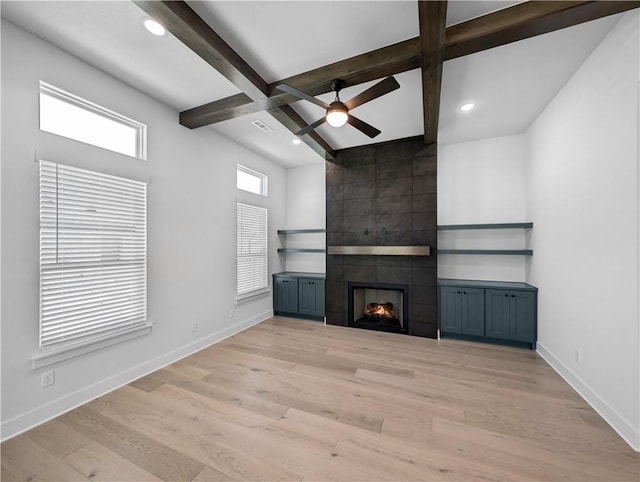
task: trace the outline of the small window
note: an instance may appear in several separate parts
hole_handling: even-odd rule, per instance
[[[140,159],[146,159],[146,126],[138,122],[48,84],[40,81],[40,126],[41,130]]]
[[[267,196],[267,176],[258,172],[238,164],[237,167],[237,188],[263,196]]]
[[[237,295],[239,299],[252,296],[268,289],[268,267],[267,230],[268,214],[267,209],[237,202]]]

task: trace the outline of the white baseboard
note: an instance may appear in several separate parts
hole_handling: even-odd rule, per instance
[[[251,318],[235,324],[197,341],[186,345],[108,378],[13,418],[2,422],[0,429],[2,442],[50,420],[90,401],[179,360],[255,325],[273,316],[273,311],[267,311]]]
[[[637,430],[623,417],[584,382],[580,380],[577,376],[542,345],[538,341],[536,351],[599,415],[631,446],[633,450],[640,452],[640,432]]]

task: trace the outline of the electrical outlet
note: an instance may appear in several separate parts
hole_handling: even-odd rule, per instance
[[[575,352],[575,356],[576,362],[580,364],[581,362],[581,351],[578,349],[576,349]]]
[[[231,309],[229,312],[229,316],[230,318],[234,318],[235,314],[235,309]]]
[[[44,388],[53,385],[55,381],[55,379],[54,370],[43,373],[41,376],[41,388]]]
[[[193,322],[191,325],[191,332],[194,333],[198,331],[198,324],[197,322]]]

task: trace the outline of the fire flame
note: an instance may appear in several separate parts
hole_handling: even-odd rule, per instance
[[[394,318],[395,314],[393,310],[393,304],[389,302],[385,303],[374,303],[376,302],[367,304],[364,310],[364,314],[368,316],[378,316],[388,318]]]

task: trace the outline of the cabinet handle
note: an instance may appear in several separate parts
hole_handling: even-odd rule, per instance
[[[463,295],[466,295],[467,293],[463,291]]]
[[[512,298],[515,298],[515,295],[511,295]]]
[[[508,297],[509,297],[509,294],[506,294],[503,296]]]
[[[461,294],[461,292],[459,291],[457,291],[457,294]]]

